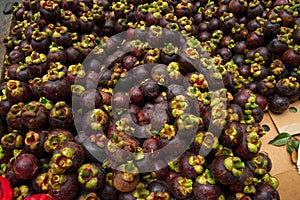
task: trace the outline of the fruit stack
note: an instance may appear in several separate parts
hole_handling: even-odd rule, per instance
[[[98,0],[24,0],[14,8],[13,14],[16,21],[3,42],[7,49],[4,62],[5,74],[0,92],[0,117],[4,129],[1,133],[0,153],[1,195],[7,199],[47,199],[60,200],[83,199],[126,200],[137,199],[142,200],[167,199],[212,200],[280,199],[277,189],[279,181],[270,174],[272,163],[268,156],[260,151],[261,143],[260,139],[266,133],[260,123],[266,110],[279,114],[285,111],[291,103],[299,100],[300,64],[300,5],[298,0],[155,0],[122,0],[118,1]]]

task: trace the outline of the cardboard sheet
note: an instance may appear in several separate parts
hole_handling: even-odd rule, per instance
[[[270,115],[279,132],[279,133],[286,132],[290,134],[296,134],[300,133],[300,101],[298,101],[290,105],[290,110],[288,110],[281,114],[275,114],[271,112],[270,111]],[[292,112],[294,110],[297,112]]]
[[[270,157],[272,161],[272,166],[271,175],[275,176],[279,181],[279,185],[278,189],[280,196],[282,200],[300,200],[300,175],[298,175],[296,165],[291,162],[290,154],[286,151],[286,146],[277,147],[267,143],[271,140],[277,135],[282,132],[286,132],[290,134],[295,134],[300,133],[300,102],[298,102],[291,104],[290,108],[296,108],[297,112],[293,112],[287,111],[279,115],[275,114],[271,112],[266,112],[263,121],[260,123],[263,125],[267,125],[270,129],[265,136],[261,137],[262,143],[261,151],[266,152]]]
[[[291,163],[290,155],[287,151],[285,146],[277,147],[267,143],[271,140],[278,134],[278,132],[275,125],[272,120],[269,114],[270,113],[265,113],[265,115],[262,122],[261,123],[262,125],[266,125],[271,129],[260,139],[262,140],[262,144],[261,151],[267,153],[271,159],[272,163],[272,167],[271,174],[274,175],[286,172],[294,168],[296,169],[296,166]],[[297,175],[297,171],[296,174],[294,175]],[[300,175],[299,178],[300,180]]]

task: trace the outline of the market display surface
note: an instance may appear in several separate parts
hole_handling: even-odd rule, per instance
[[[14,20],[10,31],[3,41],[7,51],[3,64],[3,74],[0,93],[0,118],[2,123],[0,137],[0,200],[19,199],[39,199],[68,200],[74,199],[129,200],[133,199],[150,200],[186,199],[191,200],[254,200],[281,199],[276,187],[281,183],[271,173],[272,161],[265,152],[260,151],[262,144],[261,139],[267,132],[261,123],[266,110],[278,115],[286,111],[292,103],[299,101],[300,63],[300,1],[280,0],[275,1],[259,0],[246,1],[242,0],[181,0],[136,1],[130,0],[113,1],[97,0],[23,0],[13,7]],[[292,135],[284,134],[270,143],[283,145],[282,138],[287,136],[290,142]],[[292,152],[299,148],[299,141],[293,139]]]

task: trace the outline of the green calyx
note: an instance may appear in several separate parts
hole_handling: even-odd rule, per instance
[[[24,139],[23,136],[15,132],[11,132],[11,133],[6,134],[3,136],[2,136],[1,140],[1,144],[3,147],[10,146],[15,146],[13,147],[18,148],[22,146],[23,144]]]
[[[178,188],[183,196],[187,196],[192,193],[193,189],[193,180],[191,179],[189,179],[185,177],[178,177],[178,180],[179,188]]]
[[[180,29],[178,24],[174,22],[175,23],[170,23],[166,25],[166,29],[167,28],[174,31],[179,31]]]
[[[78,75],[78,72],[82,70],[83,72],[82,68],[82,64],[80,63],[76,64],[74,64],[69,66],[68,68],[68,72],[75,76],[76,75]]]
[[[230,126],[232,127],[227,128],[224,133],[228,136],[229,136],[230,140],[234,140],[235,136],[238,134],[237,130],[235,126]]]
[[[65,49],[61,46],[59,46],[55,43],[53,41],[49,48],[49,50],[51,53],[55,53],[61,51],[62,51]]]
[[[174,22],[173,23],[177,21],[177,16],[172,13],[168,13],[165,15],[166,19],[170,22]]]
[[[52,11],[60,7],[59,6],[59,5],[53,1],[46,1],[42,0],[41,2],[40,0],[40,6],[45,9],[49,11]]]
[[[190,130],[196,129],[197,132],[198,128],[202,126],[203,124],[202,118],[197,117],[191,114],[183,114],[181,115],[180,115],[176,122],[176,124],[178,128],[179,131]]]
[[[57,28],[56,26],[52,35],[52,37],[57,38],[58,38],[67,33],[68,30],[67,27],[63,26],[58,26]]]
[[[72,86],[71,84],[71,89],[72,93],[78,95],[78,96],[82,94],[85,90],[84,86],[80,85],[73,84]]]
[[[191,3],[186,1],[187,0],[182,0],[182,2],[176,5],[176,8],[179,9],[189,10],[192,9],[192,4]]]
[[[36,149],[39,144],[40,140],[40,136],[37,132],[31,131],[30,131],[26,133],[24,143],[25,141],[25,145],[30,146],[30,147],[32,150]]]
[[[31,55],[26,57],[25,60],[26,64],[38,64],[46,62],[47,58],[48,57],[44,54],[36,52],[37,51],[32,51]]]
[[[168,167],[172,170],[178,173],[180,172],[178,164],[178,159],[177,159],[175,160],[174,160],[168,163]]]
[[[24,106],[23,109],[22,115],[25,116],[30,117],[34,117],[36,116],[36,112],[38,112],[39,108],[42,105],[39,102],[33,101],[29,103]]]
[[[1,144],[0,147],[0,161],[5,155],[5,151],[3,147],[2,146]]]
[[[51,133],[46,140],[44,144],[44,147],[47,151],[48,149],[48,152],[52,152],[54,150],[61,144],[65,141],[67,140],[67,136],[66,136],[63,134],[53,135],[55,134],[51,135]]]
[[[156,37],[161,37],[163,32],[162,31],[162,27],[154,25],[151,25],[149,29],[150,33],[153,35],[158,36]]]
[[[181,70],[180,69],[179,64],[178,62],[172,62],[168,64],[167,69],[168,72],[177,71]]]
[[[224,159],[224,166],[227,170],[232,172],[232,174],[236,177],[240,177],[243,171],[245,166],[244,164],[239,157],[231,156],[229,156]]]
[[[203,166],[205,162],[205,160],[202,156],[198,155],[199,156],[190,156],[188,161],[189,165],[193,166],[194,170],[199,174],[203,172],[204,168]]]
[[[41,174],[40,174],[36,177],[35,182],[42,190],[43,191],[48,191],[48,180],[47,182],[48,178],[48,174],[49,173],[45,172]]]
[[[165,124],[164,123],[164,127],[160,130],[159,134],[158,132],[160,138],[165,139],[171,140],[172,139],[175,137],[176,133],[175,127],[173,125]]]
[[[255,153],[259,151],[261,144],[260,137],[257,132],[253,131],[248,134],[246,138],[248,150],[252,153]]]
[[[231,13],[225,12],[224,12],[222,16],[220,18],[221,21],[223,22],[228,20],[234,17],[233,13],[229,12]]]
[[[196,181],[197,183],[205,185],[203,184],[216,184],[216,182],[214,178],[213,178],[210,170],[208,169],[206,169],[201,175],[197,176]]]
[[[35,29],[32,34],[32,39],[37,40],[35,41],[40,41],[47,38],[47,36],[48,36],[46,32],[41,32],[37,29]]]
[[[113,3],[112,8],[114,11],[124,11],[126,7],[126,5],[124,3],[120,2],[115,2],[117,3]]]
[[[192,74],[189,80],[191,84],[194,84],[192,85],[200,89],[204,90],[208,88],[208,83],[205,79],[204,75],[202,74]]]
[[[243,190],[244,193],[247,194],[255,194],[256,193],[256,189],[254,185],[246,185]]]
[[[186,57],[190,59],[195,60],[199,59],[199,55],[196,49],[192,48],[187,48],[185,51],[185,53]]]
[[[41,97],[39,100],[39,101],[43,107],[44,106],[47,110],[49,110],[53,108],[53,104],[51,100],[44,98],[46,97]],[[40,78],[39,80],[41,82],[42,82]]]
[[[52,109],[51,116],[52,116],[59,119],[65,119],[69,117],[72,113],[71,108],[67,105],[65,101],[60,101],[56,103]]]
[[[269,174],[265,174],[262,178],[261,180],[265,183],[266,183],[274,187],[274,188],[278,188],[279,184],[279,182],[277,178],[275,177],[270,176]]]
[[[28,196],[30,190],[28,186],[26,185],[21,185],[20,187],[16,187],[13,189],[14,197],[16,196],[16,197],[18,196],[17,200],[18,198],[22,199],[27,196]]]
[[[6,82],[6,88],[8,91],[12,91],[17,89],[18,88],[22,87],[22,85],[21,81],[15,80],[10,80]]]
[[[122,118],[116,122],[116,124],[118,131],[127,132],[125,133],[133,134],[135,130],[135,128],[131,126],[130,121],[128,118]]]
[[[168,43],[162,50],[162,52],[168,55],[173,55],[178,53],[178,47],[174,46],[172,43]]]
[[[172,114],[174,117],[178,117],[183,114],[186,109],[187,109],[188,105],[188,103],[186,97],[183,95],[177,95],[177,97],[176,95],[172,101],[171,100],[171,104],[170,106],[172,110]]]
[[[219,145],[218,138],[213,135],[214,134],[210,132],[206,132],[204,136],[202,144],[205,148],[210,149],[217,149]]]
[[[51,172],[49,172],[49,186],[53,189],[57,191],[59,191],[62,185],[67,182],[67,176],[63,174],[54,174]]]
[[[98,169],[94,166],[93,165],[93,164],[88,163],[83,165],[78,169],[78,181],[82,184],[84,184],[86,188],[91,189],[92,189],[96,188],[99,182],[97,177],[98,173]]]
[[[259,77],[260,76],[262,71],[260,70],[262,70],[262,66],[261,65],[257,63],[253,63],[252,65],[251,63],[250,70],[250,71],[253,75],[253,77]]]
[[[50,165],[52,170],[53,170],[53,173],[60,174],[64,173],[66,170],[70,169],[73,165],[73,153],[72,149],[66,147],[61,150],[60,149],[60,153],[57,153],[53,155],[51,161]]]
[[[48,73],[43,76],[42,78],[43,82],[52,81],[58,80],[59,79],[63,79],[65,77],[66,73],[63,71],[52,70],[48,70]]]

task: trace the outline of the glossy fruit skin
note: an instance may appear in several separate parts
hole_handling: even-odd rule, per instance
[[[26,180],[19,178],[18,179],[14,173],[13,168],[11,165],[10,167],[8,167],[5,173],[5,176],[9,181],[12,187],[16,187],[21,185],[25,183],[26,181]]]
[[[142,145],[143,149],[144,152],[147,153],[151,153],[156,151],[160,149],[160,143],[158,138],[147,138],[143,143]]]
[[[83,107],[88,108],[86,109],[99,108],[101,106],[102,102],[102,97],[98,91],[93,89],[88,89],[90,90],[86,90],[81,94],[80,99],[80,105]]]
[[[119,193],[119,199],[117,200],[135,200],[136,198],[132,195],[133,194],[129,192],[127,193]]]
[[[43,128],[48,125],[47,124],[48,116],[47,118],[48,113],[47,109],[42,105],[38,102],[33,101],[23,106],[25,107],[22,108],[21,119],[22,123],[29,129],[39,129]],[[34,110],[31,109],[31,107],[34,107]]]
[[[165,181],[159,180],[158,180],[151,182],[147,187],[147,189],[151,192],[155,192],[155,193],[159,192],[163,192],[170,193],[170,187]]]
[[[170,181],[171,193],[175,198],[180,199],[185,199],[187,198],[192,194],[188,192],[189,193],[183,194],[179,188],[182,187],[179,182],[183,177],[179,175],[180,176],[177,176],[171,179]]]
[[[238,105],[242,108],[244,108],[246,103],[247,103],[248,99],[251,97],[252,91],[248,89],[243,89],[245,90],[242,90],[237,93],[236,94],[234,99],[234,103]]]
[[[104,168],[98,163],[88,163],[83,165],[78,169],[79,177],[78,175],[78,180],[82,188],[87,191],[96,191],[100,189],[105,183],[105,177],[106,173]],[[83,170],[84,171],[90,174],[87,176],[84,175],[86,174],[82,174]],[[88,183],[89,180],[93,185],[94,186],[89,186]],[[97,182],[98,183],[94,184],[92,183],[96,178]],[[82,181],[86,183],[86,184],[80,182],[81,181]],[[95,175],[91,173],[96,173],[96,175]],[[96,171],[91,171],[94,170]],[[82,179],[84,180],[81,180]]]
[[[53,173],[60,174],[66,173],[73,172],[79,168],[84,162],[85,158],[85,153],[83,147],[77,143],[73,141],[67,141],[59,146],[58,148],[53,151],[52,158],[50,164],[51,170],[52,168]],[[68,166],[65,166],[65,163],[60,163],[60,159],[64,159],[72,161],[72,164]]]
[[[28,131],[25,136],[24,139],[25,146],[24,149],[35,155],[39,158],[46,155],[46,152],[44,148],[44,143],[49,133],[47,130],[45,130],[39,129],[41,130],[33,131]]]
[[[7,93],[6,93],[8,101],[12,103],[22,102],[26,102],[27,101],[32,97],[32,93],[30,87],[26,83],[19,81],[15,81],[11,80],[11,81],[6,82],[6,85]],[[20,90],[20,93],[15,92],[11,92],[15,90]],[[11,91],[10,89],[11,87]]]
[[[48,37],[45,38],[39,41],[32,39],[31,41],[31,45],[33,49],[33,50],[47,54],[49,50],[50,40]]]
[[[22,122],[21,117],[21,112],[24,105],[22,102],[18,102],[20,103],[14,104],[10,107],[10,109],[5,118],[7,125],[12,129],[22,130],[26,129],[26,128]]]
[[[287,110],[290,104],[289,98],[276,94],[270,98],[268,109],[274,113],[278,114],[282,113]]]
[[[196,156],[196,154],[188,152],[186,153],[185,153],[179,158],[178,162],[178,166],[182,175],[188,178],[196,178],[197,174],[198,174],[195,170],[193,166],[189,164],[189,160],[191,156]]]
[[[142,92],[145,98],[148,99],[152,99],[156,98],[159,94],[160,92],[160,88],[158,84],[153,81],[149,81],[145,83],[141,86],[141,88]]]
[[[219,186],[215,184],[200,184],[197,182],[195,182],[193,188],[193,193],[195,197],[196,200],[206,199],[208,200],[212,200],[216,199],[221,195],[221,191],[220,186]]]
[[[279,95],[285,96],[289,96],[295,93],[299,90],[299,83],[297,83],[298,87],[292,88],[285,84],[286,81],[290,79],[287,78],[283,78],[279,80],[276,84],[276,88]]]
[[[239,157],[246,160],[249,160],[255,156],[258,152],[260,147],[260,144],[258,145],[256,150],[255,152],[251,151],[250,150],[248,146],[248,142],[249,138],[253,138],[251,140],[255,138],[257,140],[258,135],[256,133],[254,136],[250,136],[249,133],[250,132],[244,132],[242,141],[233,149],[234,153]]]
[[[0,117],[3,121],[7,120],[5,119],[10,109],[10,108],[13,104],[8,101],[9,100],[4,100],[4,99],[0,101]]]
[[[300,64],[300,54],[293,50],[294,49],[289,49],[284,52],[282,56],[282,60],[287,67],[288,69],[292,69],[296,67]]]
[[[24,52],[23,52],[20,50],[14,50],[10,52],[8,56],[9,56],[9,60],[11,64],[17,64],[23,60],[24,60],[25,56]]]
[[[269,185],[265,183],[259,183],[256,187],[256,194],[255,194],[253,199],[256,200],[265,200],[270,199],[279,200],[280,198],[278,191],[270,185]]]
[[[83,54],[79,51],[77,47],[69,46],[71,47],[68,47],[65,51],[66,57],[68,62],[72,64],[81,63],[84,59],[84,58]]]
[[[260,94],[255,94],[256,96],[256,104],[264,111],[267,107],[268,101],[266,97]]]
[[[272,164],[271,160],[269,156],[263,153],[258,153],[258,154],[251,159],[252,160],[246,161],[247,169],[247,167],[251,170],[254,176],[260,178],[264,176],[266,174],[270,173],[270,172],[272,168]]]
[[[41,88],[41,91],[42,95],[48,99],[53,100],[51,101],[56,102],[60,100],[68,100],[71,94],[71,89],[69,81],[64,77],[63,77],[60,79],[53,80],[43,81]]]
[[[239,192],[243,192],[244,190],[245,184],[243,184],[247,181],[252,181],[254,176],[252,171],[249,167],[245,167],[245,168],[242,174],[237,180],[234,184],[230,185],[229,186],[230,190],[237,193]]]
[[[300,28],[296,28],[296,29],[293,34],[293,42],[297,44],[300,44]]]
[[[219,138],[220,143],[225,146],[230,147],[237,146],[242,140],[243,136],[243,132],[240,124],[236,123],[237,122],[233,122],[229,124],[228,125],[221,134]],[[234,131],[236,133],[232,135],[231,136],[230,131]],[[228,131],[228,136],[227,134]]]
[[[48,120],[50,127],[55,128],[71,128],[74,122],[72,111],[72,107],[69,105],[64,101],[58,101],[49,112],[48,115]]]
[[[134,104],[138,106],[139,106],[143,105],[144,101],[144,97],[141,87],[140,87],[136,85],[137,86],[133,86],[129,91],[129,93],[130,103]]]
[[[25,153],[20,155],[19,155],[13,164],[13,170],[16,177],[25,180],[33,178],[38,172],[38,159],[33,154],[29,154]]]
[[[113,200],[115,200],[119,198],[119,194],[118,190],[117,190],[112,186],[107,183],[101,188],[102,189],[98,192],[98,196],[102,199]]]
[[[226,156],[218,156],[213,159],[210,169],[213,176],[216,181],[216,182],[220,183],[224,185],[229,185],[234,183],[237,179],[231,172],[226,169],[224,165],[224,160],[228,157]]]
[[[129,192],[133,191],[138,183],[139,179],[139,176],[137,175],[133,175],[132,174],[133,178],[131,181],[127,181],[123,179],[123,172],[117,171],[115,171],[113,176],[113,185],[118,191],[123,192]]]
[[[50,185],[49,186],[49,193],[52,197],[53,199],[58,200],[70,200],[74,198],[79,191],[79,184],[75,173],[65,173],[67,174],[59,175],[55,175],[51,174],[49,178],[51,181]],[[58,184],[58,188],[56,187],[52,184],[55,178],[55,176],[59,176],[60,179],[64,179],[65,182],[60,183]]]
[[[46,140],[44,144],[44,147],[45,151],[52,154],[54,150],[58,148],[64,143],[68,141],[73,141],[74,139],[74,138],[71,132],[66,129],[60,128],[54,128],[52,129],[51,129]]]

